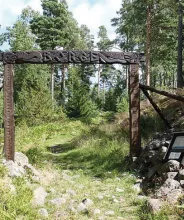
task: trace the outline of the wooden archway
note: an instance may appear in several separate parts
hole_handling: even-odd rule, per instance
[[[130,126],[130,155],[133,157],[139,156],[141,149],[140,119],[140,100],[139,77],[139,64],[144,61],[144,54],[140,53],[128,52],[109,52],[87,51],[57,51],[38,51],[8,52],[0,53],[0,62],[3,62],[4,66],[4,144],[5,156],[7,160],[14,160],[15,144],[15,130],[14,111],[13,88],[13,76],[14,64],[22,64],[26,63],[33,64],[65,64],[69,63],[78,64],[116,64],[129,65],[129,104]]]

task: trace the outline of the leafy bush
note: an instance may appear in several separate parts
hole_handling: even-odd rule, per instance
[[[26,154],[29,159],[29,161],[30,163],[35,165],[35,164],[40,166],[42,164],[43,160],[43,152],[41,148],[35,147],[34,148],[30,148],[26,153]]]
[[[116,111],[119,112],[128,112],[129,110],[129,109],[128,94],[127,96],[125,93],[125,96],[119,97],[118,96],[116,107]]]
[[[23,89],[20,93],[19,91],[18,100],[16,106],[16,110],[17,120],[16,120],[19,124],[21,121],[21,123],[25,122],[28,126],[39,125],[37,124],[42,124],[45,122],[49,122],[59,120],[61,120],[65,118],[65,116],[61,108],[57,107],[56,106],[53,102],[50,95],[48,91],[43,89],[39,91],[29,88],[31,89]]]

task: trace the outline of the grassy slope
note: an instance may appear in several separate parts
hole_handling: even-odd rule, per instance
[[[127,133],[113,123],[109,124],[105,123],[100,125],[86,125],[79,121],[69,121],[60,123],[53,123],[41,126],[30,128],[25,127],[17,128],[16,135],[16,151],[21,151],[27,154],[31,163],[38,167],[42,168],[45,177],[41,180],[41,184],[50,192],[49,199],[56,198],[61,194],[65,195],[68,188],[73,190],[77,193],[71,198],[67,198],[67,203],[58,209],[46,203],[46,207],[50,214],[49,219],[56,219],[56,212],[60,211],[65,214],[59,219],[72,219],[76,220],[91,219],[97,219],[101,216],[104,216],[105,211],[111,210],[115,212],[115,215],[111,217],[106,216],[105,219],[118,219],[118,217],[131,220],[142,219],[169,219],[165,211],[153,217],[145,209],[145,203],[138,200],[137,193],[132,188],[136,178],[129,172],[127,159],[128,151],[128,146]],[[11,208],[6,209],[2,206],[0,206],[0,219],[15,219],[40,219],[36,216],[37,211],[32,209],[28,210],[27,207],[31,207],[29,202],[31,195],[30,190],[26,189],[26,185],[22,179],[19,184],[15,183],[18,193],[16,196],[10,197],[0,188],[4,199]],[[67,210],[72,200],[73,202],[72,206],[76,207],[84,198],[89,198],[93,200],[94,204],[88,213],[82,214],[77,214]],[[96,217],[92,214],[95,208],[100,208],[101,214]],[[14,205],[18,200],[20,204],[24,204],[25,209]],[[102,201],[97,197],[103,196]],[[123,190],[123,192],[119,192],[118,188]]]

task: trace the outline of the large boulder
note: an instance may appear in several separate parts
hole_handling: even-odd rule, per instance
[[[177,189],[181,189],[180,183],[178,181],[171,179],[167,179],[164,183],[156,193],[157,197],[164,197],[169,195],[173,190]]]
[[[45,198],[46,198],[48,194],[43,187],[39,187],[35,189],[33,193],[33,198],[32,202],[33,206],[43,206],[45,203]]]
[[[148,201],[148,206],[150,209],[154,214],[161,210],[161,209],[163,206],[163,202],[159,199],[149,198]]]
[[[28,157],[22,153],[20,152],[15,152],[15,161],[18,165],[23,167],[28,165],[29,163]]]
[[[169,172],[165,173],[162,173],[161,176],[163,180],[172,179],[176,179],[178,175],[178,172]]]
[[[178,161],[174,160],[169,160],[167,163],[163,164],[160,170],[159,169],[160,173],[172,172],[176,172],[179,171],[180,167],[180,163]]]
[[[18,164],[13,161],[9,160],[10,161],[4,161],[4,165],[7,169],[8,171],[8,175],[11,177],[20,177],[24,175],[25,175],[26,172],[25,171],[23,167],[16,165]]]
[[[167,196],[167,200],[166,198],[167,202],[169,202],[170,204],[174,204],[173,205],[177,203],[179,198],[181,197],[183,192],[182,189],[174,189],[176,190],[172,190]]]

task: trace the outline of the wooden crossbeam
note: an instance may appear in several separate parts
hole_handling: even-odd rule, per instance
[[[14,129],[15,125],[14,120],[14,114],[13,91],[13,64],[23,64],[27,63],[32,64],[54,64],[61,63],[68,64],[66,63],[83,64],[115,64],[130,65],[129,83],[130,95],[130,148],[130,152],[131,156],[139,156],[141,149],[140,122],[140,101],[139,76],[138,72],[139,64],[145,61],[144,55],[143,53],[125,52],[120,52],[78,51],[59,51],[56,50],[52,51],[42,51],[4,52],[0,52],[0,62],[3,62],[5,68],[4,71],[4,147],[5,155],[7,160],[14,160],[15,144],[14,142],[15,138],[15,133]]]
[[[141,62],[144,62],[145,58],[143,53],[125,52],[113,52],[85,51],[64,51],[55,50],[51,51],[38,51],[16,52],[8,52],[0,53],[0,62],[2,62],[5,64],[20,64],[24,63],[39,64],[45,64],[66,63],[70,63],[81,64],[79,63],[88,64],[96,64],[94,63],[103,64],[121,64],[126,65],[133,64],[137,64]]]

